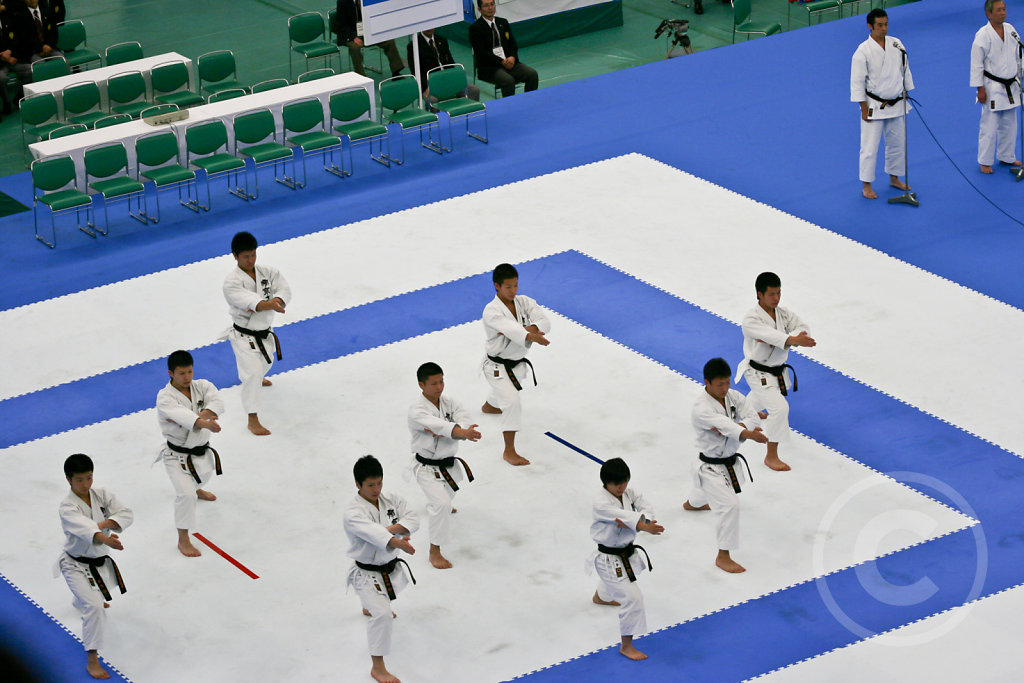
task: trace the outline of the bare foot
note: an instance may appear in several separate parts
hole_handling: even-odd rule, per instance
[[[104,602],[103,605],[103,606],[105,609],[110,607],[109,603]]]
[[[862,194],[865,198],[870,199],[875,199],[879,196],[877,194],[869,184],[865,183],[862,189]]]
[[[432,544],[431,543],[429,553],[429,559],[430,563],[434,568],[441,569],[453,568],[451,562],[444,557],[439,546]]]
[[[710,510],[709,503],[699,507],[695,507],[690,504],[689,501],[685,501],[683,505],[684,510],[691,511],[705,511]]]
[[[992,174],[993,170],[991,166],[987,165],[981,165],[980,168],[981,173],[986,174]]]
[[[363,615],[368,617],[372,616],[370,612],[364,608],[363,610],[362,608],[362,613]],[[397,614],[394,612],[392,612],[393,618],[397,618]]]
[[[510,464],[514,466],[525,466],[531,464],[529,460],[514,452],[510,453],[503,453],[503,459]]]
[[[636,661],[643,660],[649,658],[646,654],[636,649],[633,645],[620,647],[620,653],[629,659]]]
[[[206,501],[213,501],[217,500],[216,495],[210,492],[206,491],[202,489],[198,489],[196,492],[198,499]]]
[[[185,540],[179,540],[177,547],[182,554],[187,557],[201,557],[201,552],[187,539]]]
[[[93,679],[109,679],[110,677],[109,673],[99,664],[98,660],[94,661],[91,657],[87,663],[87,671]]]
[[[591,601],[595,604],[609,606],[620,606],[620,603],[616,601],[605,601],[599,598],[598,592],[597,594],[596,590]]]
[[[729,573],[741,573],[746,571],[744,567],[740,565],[729,557],[724,557],[718,556],[716,560],[715,564],[721,569]]]
[[[791,467],[787,464],[779,459],[778,456],[766,456],[764,463],[771,469],[777,471],[790,471]]]
[[[502,413],[501,409],[492,406],[486,401],[481,408],[482,412],[488,414],[500,414]]]
[[[1019,160],[1016,161],[1012,162],[1000,162],[1001,164],[1013,167],[1021,167],[1023,163]]]
[[[273,386],[273,384],[269,379],[263,378],[262,382],[262,386],[266,387]]]
[[[261,424],[256,414],[251,414],[248,418],[248,430],[255,435],[269,435],[272,433]]]
[[[908,191],[912,189],[907,185],[903,182],[897,179],[890,181],[890,186],[901,190]]]

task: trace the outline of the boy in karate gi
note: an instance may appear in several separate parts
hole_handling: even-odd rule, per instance
[[[419,520],[408,508],[405,499],[394,493],[382,492],[383,472],[380,462],[370,454],[356,461],[353,472],[358,492],[344,512],[343,526],[350,543],[347,555],[356,562],[347,576],[347,584],[355,589],[362,605],[364,615],[370,617],[366,628],[372,664],[370,675],[380,683],[401,683],[385,667],[384,657],[390,653],[393,613],[390,604],[410,581],[416,582],[406,563],[397,556],[399,550],[411,555],[416,551],[409,541],[410,535],[419,528]]]
[[[972,45],[970,65],[970,86],[977,88],[977,100],[982,106],[979,134],[978,157],[981,173],[991,174],[994,160],[1019,168],[1022,162],[1015,157],[1017,134],[1017,110],[1020,106],[1021,50],[1020,38],[1013,26],[1006,21],[1006,3],[1002,0],[986,0],[984,8],[988,21],[976,34]]]
[[[789,391],[797,391],[795,370],[791,382],[785,369],[794,370],[786,363],[790,347],[815,347],[817,342],[809,335],[809,328],[795,313],[778,305],[781,299],[781,280],[775,273],[765,272],[758,275],[754,284],[758,304],[748,311],[742,322],[744,358],[737,370],[735,381],[744,376],[750,389],[747,400],[751,402],[755,411],[768,411],[763,430],[768,438],[765,464],[775,471],[789,471],[791,466],[779,459],[778,446],[789,438],[789,405],[786,397]]]
[[[448,543],[451,537],[450,515],[458,511],[451,504],[464,470],[469,481],[473,481],[472,472],[464,460],[456,456],[459,440],[478,441],[481,437],[476,424],[470,424],[470,416],[460,403],[450,396],[441,396],[444,389],[443,371],[437,363],[427,362],[417,368],[417,380],[422,394],[410,407],[408,413],[408,425],[411,435],[411,450],[413,454],[412,473],[426,496],[430,541],[429,561],[437,569],[451,568],[452,564],[441,554],[441,546]]]
[[[242,384],[242,404],[248,416],[248,430],[256,435],[270,435],[270,431],[260,423],[258,415],[262,387],[271,386],[271,381],[265,378],[274,361],[282,358],[279,340],[272,327],[275,312],[285,314],[285,305],[291,301],[292,294],[288,282],[275,267],[256,264],[257,240],[250,232],[239,232],[232,238],[231,249],[237,265],[226,277],[222,287],[233,323],[222,338],[229,339],[235,356],[239,377]]]
[[[128,527],[133,521],[133,512],[121,503],[113,493],[93,485],[93,461],[85,454],[73,454],[64,461],[64,474],[70,486],[69,494],[60,505],[59,513],[65,538],[64,550],[57,565],[74,597],[73,605],[82,615],[84,648],[87,652],[87,672],[95,679],[107,679],[111,677],[99,662],[98,651],[103,645],[107,603],[111,598],[111,587],[118,587],[122,595],[126,590],[116,563],[107,553],[107,549],[124,550],[117,533]]]
[[[769,441],[758,425],[758,415],[741,393],[730,388],[731,371],[725,359],[716,358],[707,362],[703,369],[704,389],[697,398],[691,413],[691,421],[696,434],[696,447],[699,454],[692,471],[694,488],[683,507],[688,511],[712,510],[717,518],[717,534],[718,550],[715,565],[729,573],[740,573],[746,570],[731,558],[731,551],[738,547],[739,529],[739,514],[738,495],[742,484],[750,480],[736,461],[744,457],[737,452],[740,442],[749,439],[762,443]]]
[[[640,493],[628,487],[630,476],[628,465],[620,458],[613,458],[601,465],[600,476],[603,488],[593,503],[593,522],[590,528],[591,537],[599,548],[588,559],[586,566],[587,574],[596,571],[599,581],[592,602],[601,605],[619,606],[620,653],[632,660],[646,659],[647,655],[633,647],[633,637],[647,631],[643,597],[635,577],[650,567],[650,561],[645,549],[643,558],[633,542],[641,530],[657,536],[665,530],[653,518],[653,510]]]
[[[198,500],[215,501],[216,495],[199,487],[210,481],[213,475],[222,473],[220,456],[209,444],[210,432],[220,432],[219,417],[224,411],[224,405],[215,386],[207,380],[194,379],[193,359],[189,351],[177,350],[168,357],[169,382],[158,394],[156,404],[159,425],[166,443],[157,456],[163,462],[175,492],[174,516],[178,539],[177,548],[186,557],[198,557],[202,553],[190,542],[189,529],[196,528],[196,509]]]
[[[490,392],[482,408],[483,413],[501,415],[501,428],[504,441],[503,460],[514,466],[530,465],[530,461],[518,454],[515,448],[515,433],[520,430],[522,413],[520,393],[531,378],[536,386],[536,379],[532,365],[525,357],[534,342],[546,347],[550,342],[545,336],[550,329],[550,322],[543,310],[532,298],[518,294],[518,272],[511,264],[503,263],[495,268],[492,275],[496,296],[483,310],[486,357],[483,363],[483,372],[490,386]]]

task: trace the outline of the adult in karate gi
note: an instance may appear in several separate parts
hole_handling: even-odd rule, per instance
[[[851,100],[860,106],[861,129],[859,164],[859,173],[864,198],[874,199],[878,197],[871,185],[875,178],[878,149],[883,135],[885,140],[885,172],[890,175],[890,186],[903,190],[911,189],[898,177],[906,174],[905,141],[905,116],[913,108],[903,98],[905,77],[906,90],[911,91],[914,86],[905,51],[900,41],[888,36],[888,18],[885,10],[873,9],[866,16],[871,35],[855,50],[851,65]]]
[[[427,498],[427,510],[430,541],[429,562],[437,569],[451,568],[453,564],[441,553],[441,547],[451,540],[451,515],[457,511],[451,504],[464,474],[472,482],[472,473],[465,461],[456,456],[460,440],[478,441],[481,437],[476,424],[470,424],[471,416],[456,399],[442,394],[445,389],[443,371],[437,363],[429,362],[421,365],[417,370],[417,380],[422,393],[409,408],[407,421],[411,436],[411,451],[413,455],[411,471]]]
[[[71,489],[58,508],[65,539],[64,548],[57,565],[74,597],[73,605],[82,615],[83,630],[82,641],[87,654],[87,671],[93,678],[106,679],[111,677],[100,664],[98,650],[103,647],[106,612],[115,587],[122,593],[126,592],[122,578],[115,562],[108,554],[107,549],[124,550],[118,534],[133,523],[133,513],[110,491],[93,485],[93,462],[86,454],[73,454],[64,461],[64,473]]]
[[[1022,65],[1020,37],[1012,25],[1006,22],[1006,3],[1002,0],[986,0],[984,8],[988,21],[976,34],[971,48],[970,85],[977,89],[977,100],[982,105],[979,131],[978,160],[982,173],[991,174],[994,160],[1007,165],[1018,167],[1022,164],[1015,156],[1017,136],[1017,110],[1020,106],[1021,91],[1020,82]]]
[[[265,377],[276,359],[282,359],[279,340],[272,327],[275,313],[285,313],[285,308],[292,295],[288,282],[276,268],[256,264],[258,242],[250,232],[240,232],[233,237],[231,248],[237,264],[226,277],[223,284],[223,293],[228,304],[233,324],[222,337],[229,339],[234,352],[241,386],[242,405],[248,416],[248,430],[256,435],[270,435],[270,431],[262,425],[258,417],[262,387],[271,386],[272,382]]]
[[[816,342],[809,334],[809,328],[795,313],[778,305],[781,298],[781,280],[774,272],[763,272],[755,279],[755,289],[758,303],[746,313],[742,322],[744,358],[737,370],[736,383],[743,376],[751,390],[747,398],[757,411],[767,411],[764,429],[768,442],[764,464],[776,471],[787,471],[792,468],[780,459],[778,453],[779,444],[789,439],[789,406],[786,396],[790,390],[796,391],[796,380],[790,380],[785,370],[793,368],[786,363],[791,346],[814,347]]]
[[[694,487],[683,507],[689,511],[712,510],[718,520],[716,534],[718,549],[715,565],[729,573],[743,573],[746,569],[731,558],[731,553],[739,544],[739,505],[738,494],[744,484],[751,480],[748,469],[744,472],[738,460],[746,461],[738,452],[739,444],[748,439],[761,443],[769,441],[759,425],[758,414],[749,401],[739,392],[730,388],[730,367],[724,359],[716,358],[706,362],[703,370],[704,390],[698,397],[691,412],[691,421],[696,434],[696,448],[699,454],[692,470]]]
[[[193,358],[189,352],[179,349],[168,357],[169,383],[158,392],[156,404],[158,420],[165,442],[157,457],[162,460],[175,492],[174,516],[178,539],[177,544],[178,550],[187,557],[199,557],[201,552],[190,542],[189,529],[196,528],[196,509],[198,500],[215,501],[216,495],[199,487],[221,472],[220,456],[209,444],[210,432],[220,432],[219,418],[224,412],[224,405],[216,387],[210,381],[194,378]]]
[[[600,476],[603,488],[594,501],[592,508],[593,520],[590,529],[592,540],[599,546],[588,559],[585,566],[588,574],[596,571],[599,581],[592,602],[600,605],[619,606],[620,653],[632,660],[646,659],[647,655],[634,647],[633,638],[647,631],[645,610],[643,596],[636,581],[637,575],[650,568],[650,561],[645,550],[633,543],[639,531],[660,535],[665,529],[655,521],[653,510],[641,494],[628,486],[631,475],[627,464],[620,457],[607,460],[601,467]]]
[[[484,413],[501,415],[501,428],[504,441],[503,460],[514,466],[530,465],[530,461],[519,454],[515,448],[515,433],[521,429],[522,411],[520,394],[530,383],[537,384],[532,365],[525,357],[534,342],[546,347],[551,342],[545,337],[550,328],[550,322],[543,310],[532,298],[518,294],[518,273],[514,266],[504,263],[495,268],[492,275],[496,296],[483,310],[486,358],[483,363],[483,372],[490,386],[489,396],[481,408]]]
[[[347,555],[356,562],[347,576],[347,584],[355,589],[362,605],[364,615],[368,616],[367,633],[372,664],[370,675],[379,683],[400,683],[387,669],[383,658],[391,652],[392,620],[395,616],[390,604],[411,579],[415,583],[407,564],[397,556],[399,550],[411,555],[416,552],[409,539],[419,527],[419,519],[408,508],[405,499],[396,494],[382,491],[383,470],[379,461],[370,454],[356,461],[353,472],[358,492],[344,512],[343,526],[350,543]]]

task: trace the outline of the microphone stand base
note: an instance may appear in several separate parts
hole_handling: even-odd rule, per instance
[[[887,199],[889,204],[907,204],[918,208],[919,204],[916,195],[916,193],[908,191],[899,196]]]
[[[1024,180],[1024,167],[1015,167],[1010,169],[1010,173],[1014,176],[1017,182]]]

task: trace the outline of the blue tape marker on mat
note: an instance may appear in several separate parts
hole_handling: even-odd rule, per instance
[[[591,454],[550,432],[545,432],[545,435],[573,450],[590,459],[599,464],[604,464],[604,461],[599,459]]]

